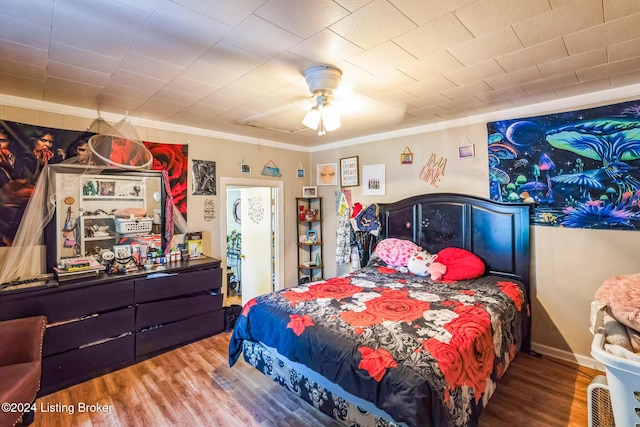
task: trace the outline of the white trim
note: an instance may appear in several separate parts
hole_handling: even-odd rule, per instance
[[[531,349],[536,352],[546,356],[552,357],[559,360],[565,361],[589,368],[598,370],[604,373],[605,369],[604,364],[590,357],[576,354],[540,344],[532,342],[531,345]]]

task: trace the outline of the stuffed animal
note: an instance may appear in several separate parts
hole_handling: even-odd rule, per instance
[[[437,259],[437,255],[428,253],[427,251],[417,251],[411,255],[407,262],[407,267],[410,272],[418,276],[429,276],[429,268],[432,263]]]
[[[443,277],[446,274],[447,270],[447,266],[441,263],[437,262],[432,262],[428,268],[428,269],[430,276],[433,281],[437,281]]]

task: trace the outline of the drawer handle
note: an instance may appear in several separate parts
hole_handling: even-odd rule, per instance
[[[146,279],[152,279],[162,277],[178,276],[178,273],[152,273],[148,275],[147,274]]]

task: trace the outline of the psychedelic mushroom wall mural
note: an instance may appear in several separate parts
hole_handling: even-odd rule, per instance
[[[640,210],[637,203],[640,198],[640,100],[596,108],[521,119],[514,119],[487,123],[490,195],[492,199],[507,202],[527,202],[533,204],[533,224],[540,225],[585,228],[640,230]]]

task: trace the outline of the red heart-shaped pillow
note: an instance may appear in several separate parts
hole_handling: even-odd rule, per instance
[[[441,250],[437,255],[437,261],[447,266],[447,271],[440,280],[443,281],[453,281],[478,278],[484,274],[485,266],[482,260],[474,254],[461,248],[450,247]]]

